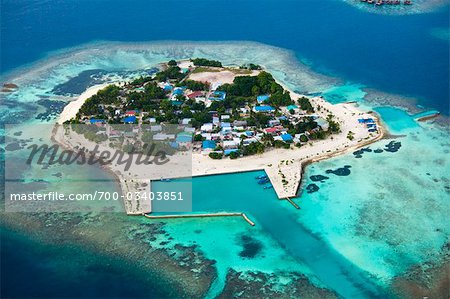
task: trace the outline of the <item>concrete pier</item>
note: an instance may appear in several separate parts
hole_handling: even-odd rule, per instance
[[[248,223],[252,226],[255,226],[255,223],[249,219],[247,215],[243,213],[227,213],[223,212],[225,213],[211,213],[195,214],[191,214],[169,215],[152,215],[144,214],[145,217],[149,219],[163,219],[184,218],[199,218],[218,217],[234,217],[238,216],[241,217]]]

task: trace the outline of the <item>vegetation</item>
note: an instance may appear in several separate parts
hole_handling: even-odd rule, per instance
[[[186,88],[191,90],[194,91],[205,91],[209,89],[209,84],[207,83],[191,80],[186,80],[181,84],[181,83],[177,85],[180,85],[186,86]]]
[[[247,100],[254,102],[256,96],[263,94],[270,94],[270,98],[267,103],[276,107],[289,105],[293,103],[291,98],[289,92],[285,91],[283,87],[276,82],[271,74],[263,71],[256,76],[241,76],[235,77],[232,84],[225,84],[218,88],[219,90],[227,92],[227,96],[232,100],[240,97],[247,98]]]
[[[351,131],[349,131],[347,135],[347,137],[349,140],[353,140],[354,138],[354,133]]]
[[[314,113],[314,109],[308,98],[304,97],[302,97],[297,100],[299,101],[297,101],[301,109],[309,113]]]
[[[209,157],[213,159],[222,159],[223,157],[223,153],[214,152],[210,152],[212,153],[209,153]]]
[[[80,109],[77,115],[88,115],[90,116],[98,114],[102,111],[99,110],[99,105],[104,104],[108,105],[109,104],[118,103],[118,97],[120,93],[120,88],[114,85],[110,85],[99,91],[96,94],[86,100]]]
[[[177,66],[177,62],[174,60],[170,60],[168,63],[169,66]]]
[[[210,60],[203,58],[194,58],[196,59],[191,59],[191,63],[192,61],[195,66],[203,66],[218,67],[222,67],[222,63],[218,61],[214,60]]]
[[[262,143],[258,142],[253,142],[248,145],[244,146],[242,146],[242,154],[245,156],[264,153],[265,147],[266,146]]]
[[[180,80],[184,78],[185,76],[186,75],[182,73],[180,68],[177,66],[169,66],[167,69],[159,72],[155,75],[155,79],[159,81],[159,82],[163,82],[169,80]]]

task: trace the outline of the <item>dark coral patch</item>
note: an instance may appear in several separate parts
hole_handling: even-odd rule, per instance
[[[385,148],[384,150],[388,152],[396,152],[400,149],[401,145],[401,142],[396,141],[393,141],[389,142],[386,146],[385,144]]]
[[[256,239],[248,235],[242,235],[240,239],[241,244],[243,248],[243,249],[239,254],[239,256],[246,258],[253,258],[258,254],[260,253],[263,247],[262,243]]]
[[[320,188],[315,184],[310,184],[306,187],[307,193],[312,193],[317,192]]]
[[[311,178],[310,179],[314,182],[319,182],[317,181],[323,182],[325,180],[329,179],[329,177],[321,175],[313,175],[309,177]]]
[[[334,174],[338,176],[346,176],[350,175],[351,172],[350,169],[351,166],[347,165],[341,168],[337,168],[336,170],[330,170],[332,169],[326,170],[326,173],[330,173]]]

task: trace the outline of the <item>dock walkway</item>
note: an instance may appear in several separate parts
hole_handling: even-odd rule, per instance
[[[216,217],[234,217],[238,216],[241,217],[248,223],[252,226],[255,226],[255,223],[249,219],[247,215],[244,213],[228,213],[222,212],[224,213],[211,213],[195,214],[191,214],[169,215],[152,215],[144,214],[145,217],[151,219],[162,219],[183,218],[197,218]]]

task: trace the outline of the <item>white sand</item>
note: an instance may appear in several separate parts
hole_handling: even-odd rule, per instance
[[[254,76],[259,74],[259,71],[252,71],[251,73],[247,74],[237,74],[233,72],[228,70],[223,70],[225,71],[215,72],[204,72],[194,73],[189,76],[190,81],[191,80],[203,82],[208,82],[212,85],[219,84],[228,84],[233,83],[234,78],[237,76]]]
[[[98,84],[100,85],[95,85],[89,88],[79,96],[76,100],[72,101],[67,105],[65,106],[58,119],[57,123],[60,124],[64,123],[66,121],[70,120],[75,117],[79,110],[87,99],[94,95],[100,90],[111,84]]]

